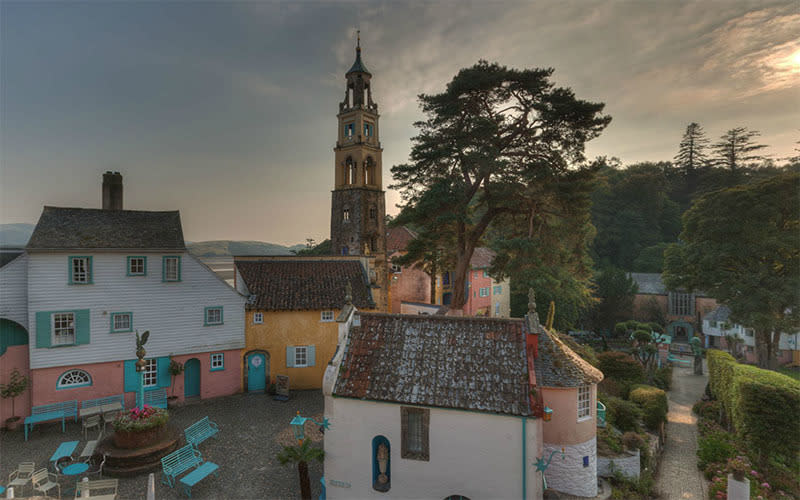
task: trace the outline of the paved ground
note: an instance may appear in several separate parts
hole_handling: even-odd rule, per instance
[[[206,415],[219,424],[220,431],[216,439],[205,440],[199,447],[205,459],[220,465],[219,479],[207,478],[192,489],[192,498],[248,498],[291,499],[300,497],[298,476],[296,467],[280,465],[275,457],[282,448],[281,442],[292,442],[291,433],[288,423],[298,410],[305,416],[321,417],[323,409],[323,398],[320,391],[298,391],[292,393],[292,399],[284,403],[273,401],[270,396],[243,394],[196,403],[171,410],[171,422],[180,430]],[[37,468],[46,466],[49,458],[62,441],[80,440],[78,453],[84,444],[80,424],[67,423],[66,433],[61,433],[60,423],[38,425],[26,443],[22,431],[0,434],[0,479],[1,485],[20,461],[36,461]],[[119,499],[145,498],[147,475],[128,479],[120,479]],[[320,494],[320,479],[323,472],[322,463],[312,463],[310,467],[312,493],[315,498]],[[183,498],[178,491],[161,484],[159,472],[156,476],[156,499]],[[317,446],[321,446],[321,434],[308,432]]]
[[[682,368],[676,366],[673,373],[673,382],[672,389],[669,393],[669,405],[668,422],[666,428],[667,438],[656,479],[656,489],[662,499],[692,499],[701,500],[707,497],[708,483],[697,467],[697,433],[696,418],[691,410],[693,405],[702,395],[707,382],[707,375],[693,375],[693,368]],[[704,364],[704,373],[708,373]]]

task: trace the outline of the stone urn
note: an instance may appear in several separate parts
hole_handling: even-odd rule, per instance
[[[143,448],[160,441],[166,437],[167,429],[166,423],[143,430],[127,431],[116,430],[113,435],[113,442],[116,447],[126,449],[132,449]]]

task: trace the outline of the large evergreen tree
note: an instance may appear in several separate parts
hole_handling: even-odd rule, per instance
[[[693,122],[688,125],[686,130],[679,145],[679,150],[677,154],[674,158],[675,165],[682,170],[684,174],[688,177],[692,175],[700,168],[704,167],[708,160],[706,150],[709,142],[702,128],[699,124]]]
[[[731,320],[755,330],[759,366],[773,368],[776,363],[776,352],[780,332],[791,332],[800,327],[800,186],[800,173],[786,172],[758,182],[738,186],[710,193],[699,199],[685,215],[681,243],[673,245],[666,250],[664,280],[668,288],[675,289],[682,287],[691,290],[702,290],[731,308]]]
[[[419,96],[426,119],[415,124],[420,133],[413,139],[411,163],[391,167],[396,187],[402,191],[403,205],[397,223],[414,225],[425,240],[435,240],[438,233],[447,234],[454,243],[448,247],[455,263],[455,280],[452,307],[462,308],[466,300],[466,276],[474,249],[480,245],[488,228],[499,216],[524,213],[535,219],[537,206],[531,186],[558,182],[571,171],[590,168],[585,166],[584,146],[587,141],[598,136],[611,120],[602,113],[604,105],[577,99],[571,89],[554,86],[550,79],[553,69],[513,69],[481,61],[472,67],[460,70],[442,94]],[[409,259],[421,259],[425,256],[409,252]]]
[[[744,127],[738,127],[727,131],[713,147],[715,155],[714,160],[718,166],[728,169],[730,172],[735,173],[740,169],[747,166],[747,164],[763,160],[766,156],[756,153],[768,146],[756,143],[755,138],[761,135],[759,132],[749,130]]]

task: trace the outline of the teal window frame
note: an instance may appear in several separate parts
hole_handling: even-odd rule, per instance
[[[147,256],[127,256],[126,276],[147,276]],[[131,263],[132,259],[143,259],[143,271],[140,273],[135,273],[131,272]]]
[[[110,321],[110,333],[124,333],[133,332],[133,312],[114,312],[109,316],[111,316]],[[115,329],[115,317],[123,315],[130,315],[129,328],[124,330],[119,330]]]
[[[89,373],[84,370],[80,369],[71,369],[64,372],[58,377],[56,385],[56,390],[66,390],[78,388],[83,387],[88,387],[93,385],[92,377]],[[68,374],[72,373],[75,372],[80,372],[86,375],[88,379],[88,383],[75,384],[66,386],[62,386],[62,379]]]
[[[224,324],[224,310],[223,306],[209,306],[204,308],[204,326],[215,326]],[[215,309],[219,309],[220,313],[220,321],[218,322],[210,323],[208,320],[208,315],[209,311]]]
[[[162,257],[162,282],[180,282],[182,277],[182,267],[181,256],[177,255],[166,255]],[[166,272],[168,259],[177,259],[177,279],[167,279]]]
[[[68,283],[71,285],[86,285],[93,284],[93,263],[92,256],[72,256],[72,255],[68,257]],[[88,277],[87,281],[80,281],[78,282],[74,281],[73,266],[73,259],[87,259],[87,271]]]
[[[223,371],[224,369],[224,353],[211,353],[210,356],[210,371]],[[216,367],[214,366],[215,360],[215,356],[219,356],[221,360],[221,365]]]
[[[489,276],[488,271],[484,270],[483,272],[483,276],[484,278],[488,278]]]
[[[495,285],[493,288],[493,295],[501,295],[502,293],[502,286],[500,285]]]
[[[373,137],[374,125],[367,122],[364,122],[364,136],[367,137]]]
[[[344,125],[344,136],[346,139],[351,138],[353,138],[355,134],[355,122],[351,122]]]
[[[488,287],[480,287],[479,290],[479,296],[482,297],[489,297],[490,295],[490,288]]]

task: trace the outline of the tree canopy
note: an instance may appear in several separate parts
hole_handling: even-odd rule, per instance
[[[611,120],[601,113],[605,105],[577,99],[571,89],[555,86],[550,80],[553,69],[512,69],[481,60],[476,65],[460,70],[442,94],[418,96],[427,119],[414,124],[420,132],[413,140],[410,163],[393,166],[391,170],[403,198],[402,210],[395,223],[413,225],[425,241],[445,241],[439,247],[448,252],[455,266],[453,308],[462,308],[466,300],[466,276],[474,249],[482,244],[489,226],[502,217],[528,218],[527,228],[534,228],[542,217],[557,216],[546,212],[548,204],[539,197],[548,185],[563,184],[568,192],[566,180],[569,176],[584,174],[593,168],[585,164],[584,148],[586,141],[598,136]],[[422,261],[426,256],[410,247],[405,262]],[[529,229],[526,236],[532,239],[536,235]]]
[[[664,283],[672,289],[702,290],[731,308],[731,320],[755,330],[759,366],[774,367],[779,332],[800,328],[800,197],[800,173],[785,172],[763,180],[710,193],[700,198],[684,216],[680,244],[672,244],[665,253]]]

